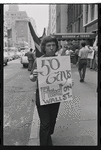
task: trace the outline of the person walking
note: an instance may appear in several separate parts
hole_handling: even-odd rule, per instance
[[[52,142],[51,135],[53,134],[56,121],[56,119],[57,117],[60,104],[60,102],[55,103],[46,105],[40,105],[40,101],[39,92],[37,76],[38,76],[37,66],[36,59],[33,65],[33,67],[31,71],[30,76],[31,81],[35,82],[36,81],[37,81],[36,96],[36,105],[38,112],[40,120],[40,127],[39,136],[40,142],[40,146],[52,146]],[[58,42],[56,38],[55,37],[48,36],[44,37],[44,38],[41,43],[41,49],[44,55],[40,57],[52,57],[56,56],[55,54],[58,50]]]
[[[89,46],[87,47],[85,42],[83,42],[85,41],[81,42],[81,47],[83,47],[79,50],[79,54],[78,57],[79,55],[78,60],[77,66],[78,64],[78,69],[80,77],[80,82],[84,82],[86,70],[87,65],[87,61],[88,53],[90,53],[94,51],[90,49]]]
[[[31,47],[30,51],[25,54],[26,57],[27,55],[29,63],[28,66],[28,71],[31,71],[33,65],[34,59],[35,61],[35,56],[33,52],[32,53],[33,49]]]

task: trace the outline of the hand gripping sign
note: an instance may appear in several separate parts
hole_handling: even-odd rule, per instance
[[[38,75],[39,92],[40,98],[40,105],[45,105],[54,103],[67,101],[72,100],[72,93],[71,70],[70,60],[70,56],[57,56],[55,57],[45,57],[37,58],[37,69],[40,73]]]

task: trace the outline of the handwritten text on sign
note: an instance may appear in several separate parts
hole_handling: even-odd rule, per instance
[[[47,57],[37,58],[37,69],[42,73],[39,73],[38,78],[39,89],[40,99],[40,103],[41,105],[45,105],[53,103],[61,102],[69,100],[73,99],[72,98],[72,94],[71,77],[71,71],[70,60],[70,56],[61,56],[57,57],[58,56],[54,57]]]

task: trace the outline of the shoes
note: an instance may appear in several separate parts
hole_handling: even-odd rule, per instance
[[[80,82],[84,82],[84,79],[80,79]]]

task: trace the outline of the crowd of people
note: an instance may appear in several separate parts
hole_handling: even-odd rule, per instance
[[[75,64],[78,62],[79,54],[80,49],[81,45],[80,46],[79,45],[77,49],[76,47],[74,51],[69,44],[65,44],[62,48],[62,45],[59,46],[59,49],[57,53],[55,54],[59,56],[59,55],[64,56],[64,55],[68,55],[72,56],[73,55],[75,60],[74,63]],[[87,59],[87,67],[93,70],[97,71],[98,67],[98,63],[97,65],[98,61],[97,63],[98,59],[98,43],[97,45],[98,41],[98,36],[96,36],[94,43],[92,46],[87,45],[90,49],[90,47],[94,50],[94,54],[93,59]]]

